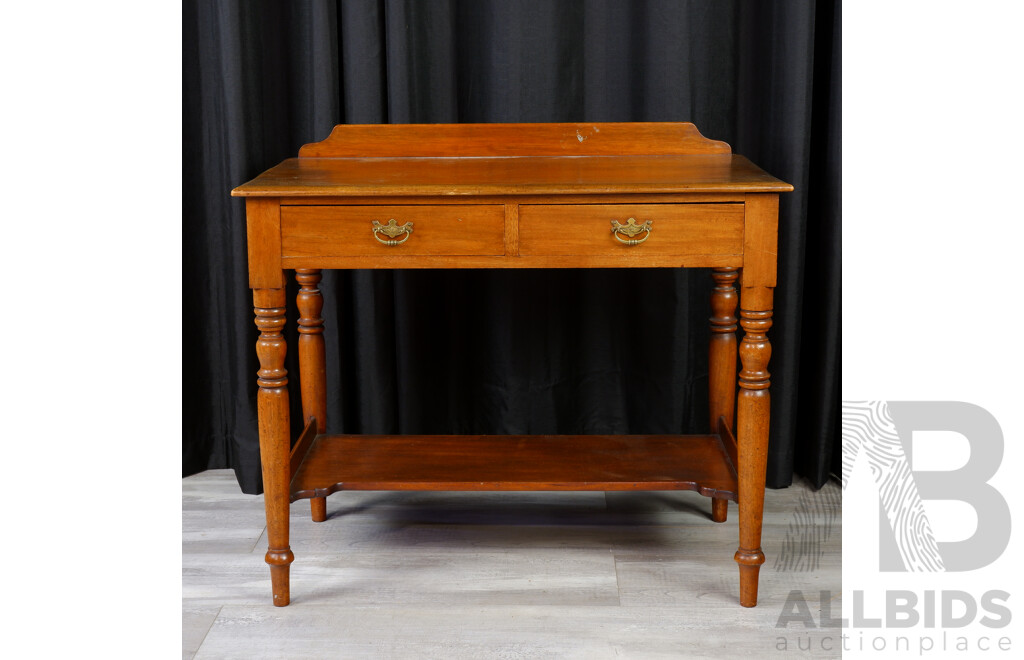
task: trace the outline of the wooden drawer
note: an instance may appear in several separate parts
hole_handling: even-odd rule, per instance
[[[633,204],[523,205],[519,206],[519,236],[520,254],[524,256],[588,255],[607,256],[618,255],[626,258],[643,255],[654,256],[741,255],[742,251],[744,226],[744,209],[741,203],[710,203],[706,204]],[[640,232],[631,237],[624,233],[614,234],[612,220],[626,226],[629,218],[634,218],[637,226],[651,220],[650,231]],[[629,246],[625,241],[641,241]]]
[[[504,209],[502,205],[428,205],[382,206],[281,206],[282,256],[287,257],[339,256],[462,255],[504,255]],[[393,218],[397,227],[412,221],[412,233],[390,237],[382,232],[373,234],[374,220],[386,226]],[[400,244],[386,245],[383,241],[404,241]]]

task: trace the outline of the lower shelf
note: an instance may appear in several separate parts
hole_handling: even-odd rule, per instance
[[[295,472],[291,485],[291,500],[324,496],[339,490],[597,490],[693,490],[710,497],[737,501],[737,477],[722,439],[717,435],[588,435],[578,436],[538,435],[464,435],[426,436],[320,435],[315,438]]]

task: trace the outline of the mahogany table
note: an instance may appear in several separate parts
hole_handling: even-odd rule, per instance
[[[325,141],[303,146],[298,154],[231,192],[246,199],[249,272],[258,330],[258,420],[274,605],[289,604],[289,502],[310,497],[313,521],[326,520],[326,497],[337,490],[692,490],[712,498],[712,520],[724,523],[729,499],[739,504],[740,605],[755,606],[757,597],[769,414],[769,340],[776,273],[778,194],[793,189],[732,152],[727,143],[705,139],[690,123],[338,125]],[[326,434],[325,360],[320,282],[322,268],[607,268],[710,267],[713,281],[709,374],[711,435],[463,436],[366,436]],[[294,270],[298,281],[298,345],[304,430],[291,445],[284,335],[286,270]],[[737,346],[737,324],[745,330]]]

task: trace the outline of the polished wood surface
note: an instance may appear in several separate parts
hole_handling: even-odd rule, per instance
[[[433,205],[442,200],[444,205],[509,204],[512,200],[518,204],[543,204],[550,203],[569,204],[678,203],[744,203],[745,193],[715,192],[684,192],[644,195],[619,192],[586,194],[566,193],[556,195],[546,194],[523,194],[453,195],[440,197],[429,194],[390,196],[357,195],[297,196],[283,198],[282,203],[287,206],[362,205],[381,205],[392,198],[395,204],[408,205]],[[250,196],[246,199],[266,199],[266,197]]]
[[[294,557],[289,545],[289,518],[288,514],[289,492],[289,451],[290,447],[288,379],[284,365],[286,345],[283,335],[286,308],[285,289],[255,289],[254,294],[255,322],[260,332],[256,347],[259,360],[257,404],[265,505],[267,521],[268,550],[264,558],[270,566],[274,604],[283,607],[290,602],[289,581],[289,567]]]
[[[323,336],[324,324],[321,314],[324,302],[318,286],[322,278],[320,269],[300,269],[295,271],[296,280],[300,286],[297,296],[297,306],[299,314],[297,321],[301,395],[304,422],[315,419],[317,432],[322,433],[326,432],[326,378],[325,349]]]
[[[323,299],[318,287],[322,277],[320,269],[297,269],[294,274],[300,287],[297,297],[299,345],[300,380],[303,417],[307,424],[307,428],[296,449],[301,449],[301,457],[309,447],[305,446],[309,433],[324,433],[326,429],[326,370],[322,312]],[[312,498],[311,503],[311,516],[314,522],[326,521],[326,502],[324,498]],[[291,473],[294,474],[296,467],[293,462]]]
[[[793,188],[733,153],[727,144],[706,139],[690,123],[652,124],[536,124],[339,126],[322,142],[304,146],[298,154],[231,192],[246,199],[250,278],[260,332],[259,418],[274,602],[283,606],[289,599],[288,499],[309,496],[313,520],[326,519],[326,496],[337,489],[410,489],[694,489],[712,498],[711,519],[725,522],[730,498],[739,502],[740,605],[756,605],[759,567],[764,561],[761,536],[770,401],[768,371],[773,290],[776,285],[778,194]],[[319,288],[322,268],[598,268],[713,267],[709,357],[709,417],[713,436],[408,436],[357,437],[326,435],[322,299]],[[305,429],[289,454],[287,380],[284,368],[284,270],[295,269],[298,283],[300,381]],[[379,241],[372,227],[393,220],[414,230]],[[633,217],[635,226],[652,220],[649,233],[612,232],[612,220],[625,225]]]
[[[785,192],[792,187],[769,175],[742,156],[720,154],[716,155],[652,156],[591,156],[559,157],[531,156],[465,159],[445,157],[421,158],[305,158],[289,159],[233,191],[236,196],[261,197],[281,197],[367,195],[407,196],[412,195],[456,195],[668,193],[703,192]]]
[[[279,289],[284,287],[284,275],[282,271],[280,259],[281,252],[280,205],[278,200],[272,199],[251,198],[246,200],[247,235],[249,274],[249,286],[253,289]]]
[[[634,204],[543,205],[521,204],[519,208],[519,248],[521,256],[548,255],[614,255],[626,258],[632,257],[642,261],[650,257],[671,255],[695,257],[714,256],[738,256],[742,254],[743,228],[743,204]],[[624,224],[632,217],[637,223],[652,222],[650,233],[640,245],[627,245],[611,231],[611,220]]]
[[[505,254],[504,239],[505,212],[503,204],[487,205],[435,205],[393,206],[388,205],[302,206],[284,206],[281,211],[283,257],[357,256],[363,257],[413,255],[501,255]],[[372,230],[374,220],[385,226],[393,218],[398,226],[412,222],[412,232],[402,245],[386,245],[376,238]]]
[[[726,416],[720,416],[712,422],[712,428],[717,429],[719,438],[725,453],[727,465],[733,475],[738,476],[736,468],[738,460],[737,442],[731,428],[731,422],[727,422]],[[718,524],[726,522],[728,514],[728,499],[715,497],[712,501],[712,510],[711,519]],[[710,367],[722,371],[722,366],[714,361],[730,362],[712,353]],[[732,365],[734,376],[735,374],[735,356],[733,356]],[[739,501],[737,496],[733,501]]]
[[[735,315],[738,297],[734,284],[740,275],[736,267],[714,269],[711,274],[715,284],[711,298],[712,315],[710,319],[711,331],[709,346],[709,408],[710,428],[715,429],[721,424],[732,429],[735,411],[737,347],[736,341],[737,319]],[[727,518],[727,501],[716,499],[712,501],[712,519],[716,522],[725,522]],[[731,451],[731,462],[735,465],[735,445],[727,442],[725,447]]]
[[[715,284],[711,298],[712,315],[710,319],[709,370],[709,427],[716,430],[720,418],[724,418],[726,425],[733,429],[737,383],[737,345],[736,332],[738,328],[736,314],[738,296],[735,284],[739,276],[738,267],[713,268],[712,277]]]
[[[300,158],[334,158],[359,156],[388,157],[469,157],[508,156],[655,155],[730,154],[732,148],[726,143],[705,138],[692,123],[674,122],[618,123],[450,124],[354,125],[337,125],[326,140],[305,145],[299,151]]]
[[[738,442],[740,541],[735,557],[740,569],[740,604],[747,607],[756,606],[759,570],[765,559],[761,544],[763,506],[769,430],[770,402],[768,365],[771,355],[771,345],[766,333],[772,325],[773,300],[777,263],[778,195],[752,196],[747,203],[744,260],[741,282],[739,324],[745,333],[737,351],[742,368],[739,374],[738,385],[736,433]]]
[[[716,425],[714,426],[723,445],[730,468],[736,473],[738,462],[738,445],[735,436],[725,418],[726,417],[719,417]]]
[[[724,449],[718,436],[613,436],[598,435],[566,436],[411,436],[326,435],[318,437],[291,483],[292,499],[324,496],[339,490],[592,490],[607,491],[630,490],[693,490],[710,497],[736,500],[736,475],[723,460]]]
[[[741,254],[660,254],[647,252],[641,247],[632,251],[613,249],[597,251],[593,254],[573,255],[521,255],[516,256],[456,255],[417,255],[403,254],[398,248],[384,255],[281,257],[280,262],[282,268],[306,268],[314,265],[324,268],[367,269],[422,269],[447,268],[470,269],[519,269],[582,268],[703,268],[738,266],[743,262]],[[610,230],[603,238],[614,243]],[[518,212],[519,206],[509,210],[509,215]]]
[[[290,481],[297,472],[305,457],[318,435],[318,429],[316,419],[310,419],[306,425],[293,446],[289,455],[289,469],[288,480]]]
[[[742,264],[744,245],[744,204],[739,201],[706,203],[667,203],[656,197],[635,197],[631,203],[601,204],[539,204],[510,202],[483,205],[465,204],[372,205],[368,204],[280,205],[281,266],[306,271],[310,266],[360,268],[448,268],[685,267],[737,267]],[[651,236],[640,245],[625,245],[611,230],[613,219],[625,223],[631,217],[652,223]],[[413,222],[413,233],[400,245],[384,245],[372,235],[372,222],[384,223],[393,218],[398,225]]]

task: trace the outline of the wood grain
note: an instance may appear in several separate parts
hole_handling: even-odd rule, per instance
[[[306,425],[293,446],[289,455],[289,481],[293,478],[313,444],[318,434],[318,427],[316,418],[311,418],[307,420]]]
[[[326,371],[324,337],[324,323],[321,315],[324,302],[318,286],[322,277],[320,269],[297,269],[295,276],[300,287],[297,296],[298,320],[298,348],[300,371],[300,387],[304,422],[308,422],[313,417],[316,421],[316,432],[321,433],[326,432]]]
[[[656,659],[735,660],[739,658],[784,658],[796,653],[796,632],[790,629],[790,651],[786,655],[774,651],[775,636],[767,635],[775,623],[764,617],[752,622],[723,617],[724,610],[701,599],[702,614],[696,615],[693,601],[686,608],[662,606],[632,607],[607,607],[552,605],[547,604],[493,607],[469,605],[439,607],[425,603],[404,607],[347,605],[297,610],[282,615],[245,606],[225,606],[195,660],[245,660],[283,658],[366,658],[436,660],[458,660],[555,658],[562,660]],[[799,638],[813,649],[795,656],[802,658],[836,658],[842,642],[829,628],[807,631]],[[701,587],[709,582],[708,575],[702,575]],[[771,608],[772,615],[777,619],[779,608]]]
[[[320,142],[304,145],[298,153],[301,158],[330,158],[360,156],[449,157],[594,155],[659,154],[728,154],[732,151],[727,143],[706,139],[692,123],[674,122],[651,122],[647,123],[532,123],[337,125],[328,138]]]
[[[523,194],[511,195],[497,195],[447,196],[443,198],[444,204],[450,206],[459,205],[520,203],[525,204],[563,203],[568,204],[592,204],[596,203],[619,204],[666,203],[744,203],[746,194],[740,193],[664,193],[651,195],[624,193],[606,193],[581,194],[561,193],[556,196]],[[294,196],[284,200],[287,206],[371,205],[387,204],[408,205],[436,205],[440,199],[435,195],[375,196],[365,195]]]
[[[304,268],[316,266],[323,268],[348,269],[483,269],[612,268],[628,267],[635,268],[700,268],[738,266],[742,263],[742,255],[658,254],[651,255],[644,259],[630,258],[624,253],[614,253],[607,254],[577,255],[522,255],[517,257],[498,255],[493,256],[455,255],[404,255],[400,254],[376,255],[283,257],[281,261],[284,268]]]
[[[255,322],[260,332],[256,346],[259,361],[257,403],[260,449],[263,474],[264,497],[269,541],[265,559],[271,570],[273,599],[276,606],[286,606],[289,602],[289,566],[294,558],[288,543],[289,531],[288,483],[290,438],[288,380],[285,367],[286,343],[283,334],[286,310],[285,289],[254,289]]]
[[[753,610],[737,607],[736,576],[729,557],[735,545],[736,524],[712,525],[702,513],[707,499],[691,492],[391,492],[353,491],[333,496],[330,523],[318,526],[305,521],[306,502],[292,504],[296,520],[291,543],[301,560],[292,565],[295,600],[290,608],[272,608],[264,595],[268,583],[261,545],[252,552],[227,539],[224,546],[183,544],[182,567],[183,657],[218,658],[436,657],[452,660],[504,657],[539,658],[704,658],[769,657],[834,658],[841,644],[836,629],[776,629],[776,621],[791,590],[802,590],[818,621],[818,590],[833,593],[832,617],[850,617],[841,597],[841,488],[833,481],[817,492],[798,480],[790,487],[765,493],[765,552],[776,558],[785,544],[820,538],[810,549],[819,560],[812,570],[786,570],[770,562],[761,571],[761,605]],[[262,498],[241,493],[231,470],[213,470],[182,479],[182,523],[195,534],[217,538],[221,520],[207,517],[211,511],[238,512],[254,541],[262,528]],[[814,636],[811,651],[775,652],[776,636],[785,634],[792,644],[798,633],[806,646],[807,634],[833,637],[831,651]],[[823,517],[826,502],[835,502],[830,520]]]
[[[280,289],[285,285],[280,258],[281,253],[280,205],[278,199],[246,199],[247,244],[249,273],[249,286],[253,289]]]
[[[519,243],[521,256],[594,255],[615,256],[626,262],[642,262],[650,257],[670,255],[687,256],[733,256],[743,254],[743,206],[738,204],[655,204],[611,205],[600,204],[580,205],[549,204],[545,205],[519,205]],[[650,234],[642,244],[629,246],[619,241],[612,232],[611,220],[626,224],[628,218],[634,218],[638,224],[651,220],[653,225]]]
[[[519,242],[519,204],[514,202],[509,202],[504,205],[505,211],[504,237],[505,243],[505,253],[506,257],[518,257],[520,253]]]
[[[182,657],[187,660],[193,657],[200,647],[221,610],[221,606],[198,606],[183,609],[182,624]]]
[[[233,470],[210,470],[197,477],[183,479],[182,492],[183,503],[187,503],[189,514],[182,517],[182,553],[249,553],[256,546],[266,523],[265,513],[261,502],[251,497],[243,498]],[[265,565],[260,564],[261,573]]]
[[[295,276],[300,288],[297,295],[298,319],[298,347],[300,370],[300,386],[303,415],[307,425],[292,451],[290,476],[294,475],[297,465],[296,456],[300,462],[316,433],[324,433],[326,429],[326,370],[323,320],[321,314],[323,306],[323,298],[318,287],[322,277],[320,269],[298,269]],[[323,522],[326,518],[326,503],[324,498],[312,498],[310,502],[313,522]]]
[[[736,440],[731,430],[724,417],[720,417],[716,425],[717,430],[730,465],[733,471],[736,472],[738,464],[738,449]]]
[[[771,355],[771,345],[766,333],[772,324],[773,292],[777,280],[778,238],[778,194],[773,194],[747,195],[745,206],[744,260],[741,281],[739,325],[745,330],[737,352],[742,366],[738,379],[736,434],[738,459],[740,534],[739,546],[734,556],[740,570],[740,602],[745,608],[757,605],[759,571],[766,558],[761,546],[764,493],[770,418],[770,375],[767,368]]]
[[[301,197],[306,196],[393,196],[440,195],[444,196],[517,195],[722,193],[779,192],[791,190],[791,186],[771,176],[742,156],[724,155],[647,156],[514,157],[504,158],[307,158],[289,159],[232,191],[235,196]]]
[[[739,547],[735,555],[740,571],[740,603],[745,607],[754,607],[757,602],[759,569],[766,559],[761,546],[763,511],[770,415],[769,373],[767,369],[771,354],[771,345],[766,334],[772,323],[771,299],[757,301],[769,309],[746,309],[751,301],[741,298],[740,324],[745,334],[738,350],[742,368],[739,374],[739,392],[737,404],[737,426],[740,533]]]
[[[285,257],[374,256],[392,257],[406,255],[504,255],[504,208],[499,205],[429,205],[401,206],[381,205],[377,206],[286,206],[282,208],[282,252]],[[373,220],[386,225],[391,218],[400,226],[412,221],[412,233],[403,244],[389,246],[378,241],[372,230]]]
[[[735,411],[737,367],[737,345],[736,332],[738,328],[736,314],[738,299],[735,283],[739,275],[737,267],[715,269],[711,272],[714,283],[711,299],[712,315],[709,320],[711,333],[709,343],[709,428],[713,431],[717,430],[720,417],[724,419],[729,428],[733,428]]]
[[[326,435],[318,437],[292,481],[292,499],[323,496],[338,490],[635,490],[639,489],[694,490],[708,496],[736,499],[735,475],[726,464],[718,436],[696,436],[384,436]]]
[[[741,286],[745,288],[758,287],[776,287],[778,229],[778,195],[767,195],[748,195],[745,206],[745,214],[744,257]]]

